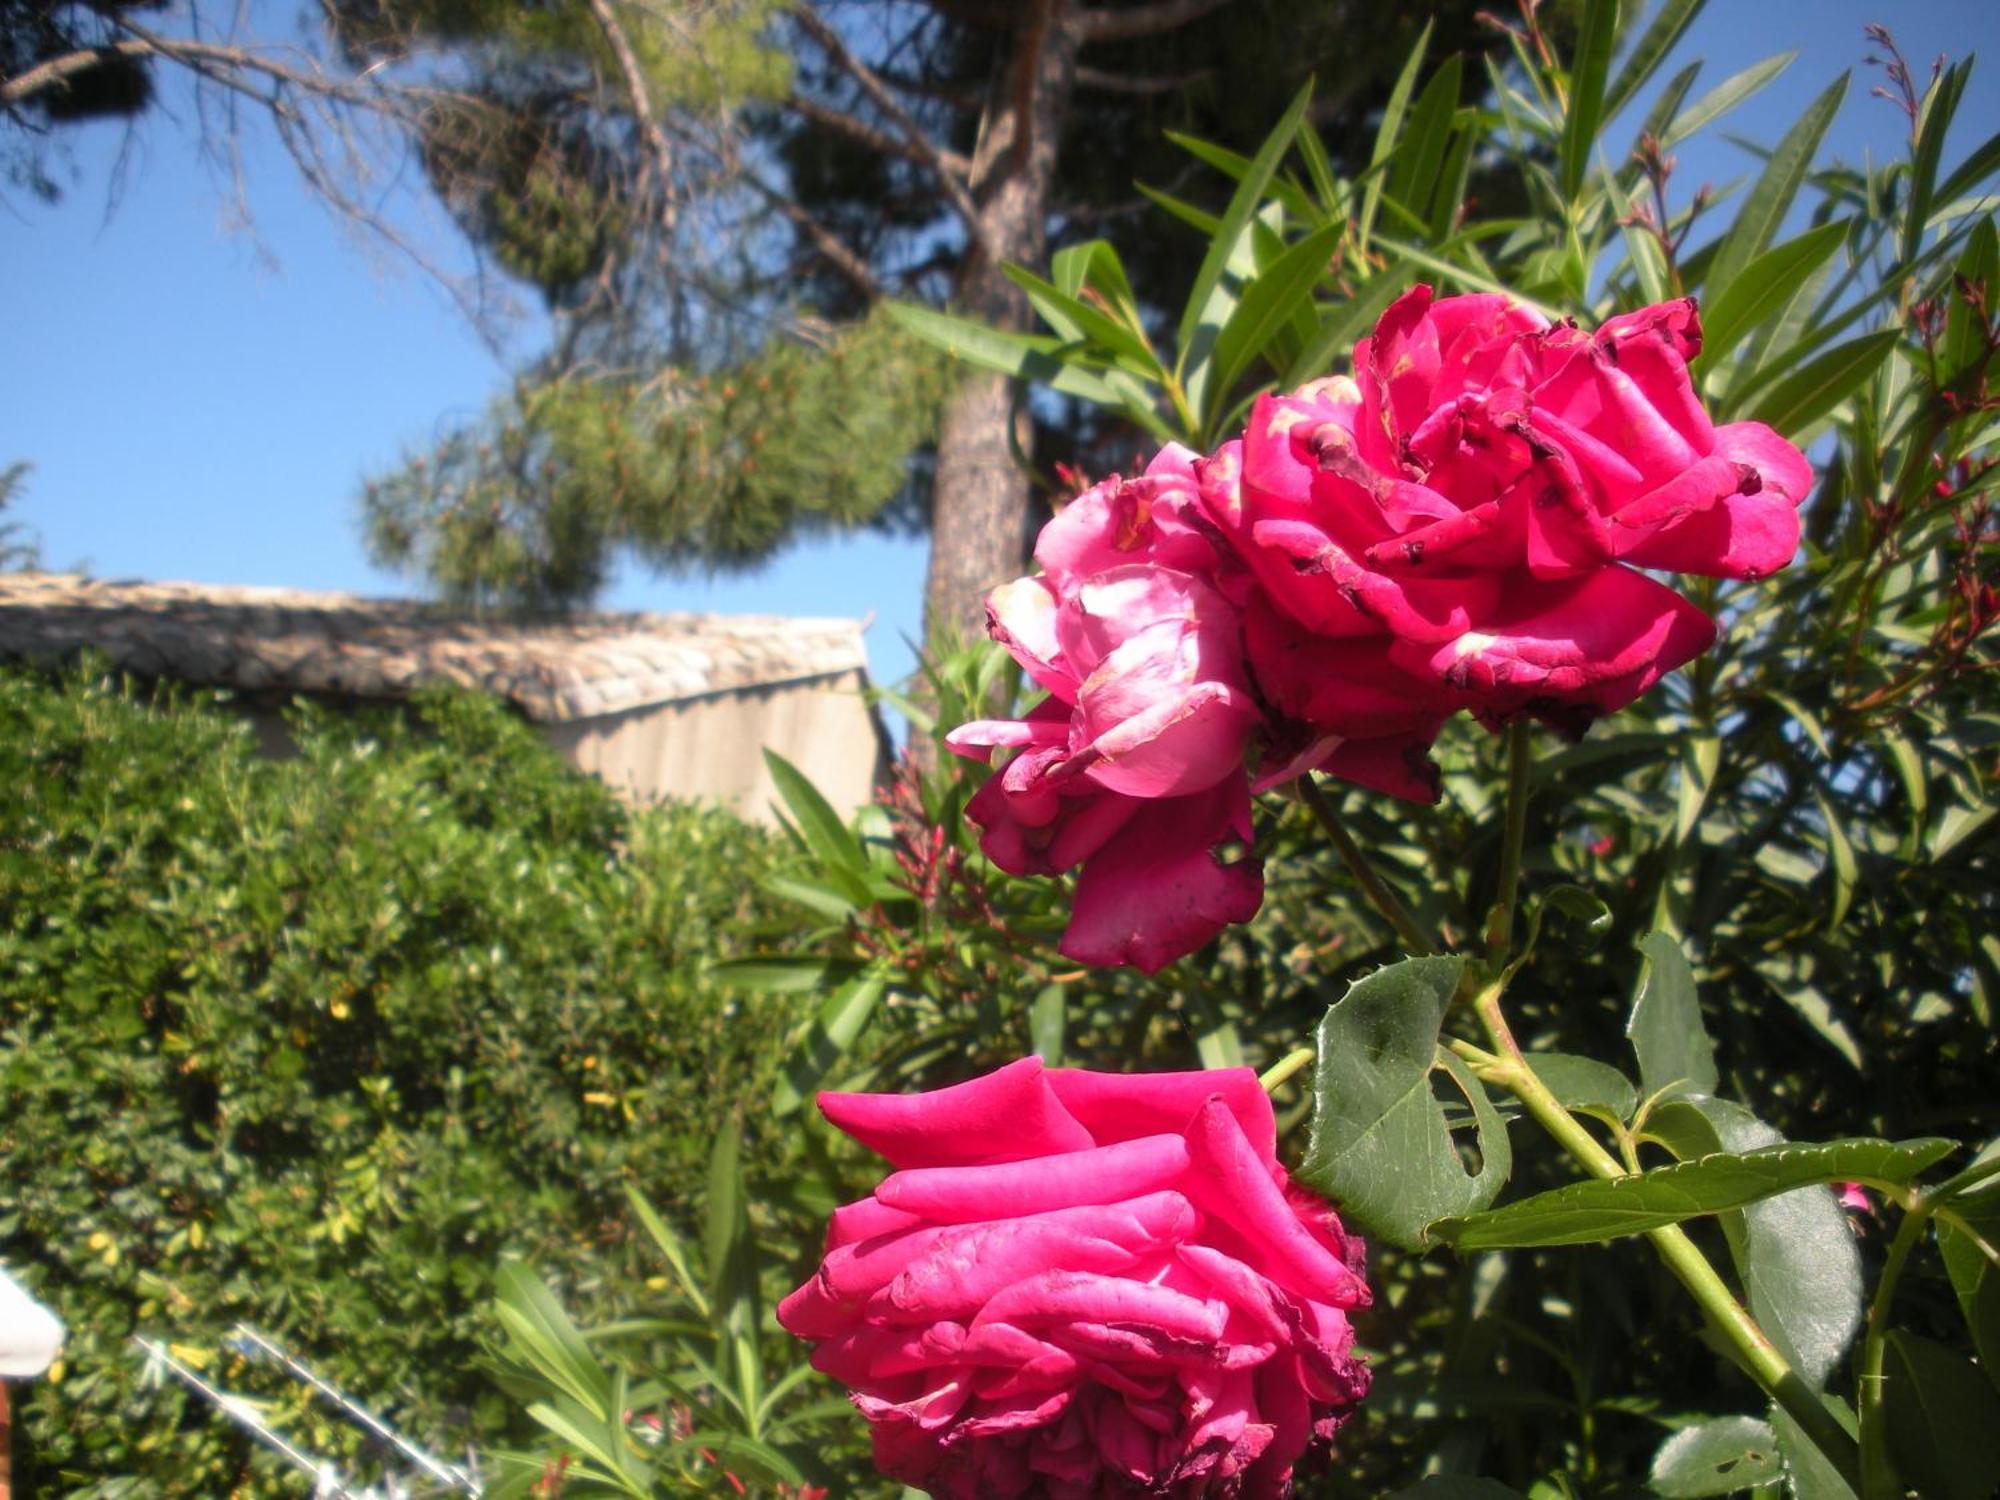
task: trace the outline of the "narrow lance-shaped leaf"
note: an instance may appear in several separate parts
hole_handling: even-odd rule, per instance
[[[1603,118],[1610,121],[1618,115],[1652,76],[1666,56],[1705,6],[1706,0],[1664,0],[1641,36],[1630,51],[1605,95]]]
[[[828,996],[804,1039],[788,1059],[773,1096],[773,1113],[781,1117],[796,1111],[858,1037],[885,990],[885,981],[879,973],[872,971],[860,975]]]
[[[1665,150],[1688,139],[1768,85],[1796,58],[1796,52],[1786,52],[1763,60],[1730,76],[1675,116],[1661,134],[1661,145]]]
[[[1764,392],[1754,403],[1751,416],[1794,440],[1853,393],[1874,374],[1902,338],[1900,330],[1891,328],[1852,339],[1824,352]]]
[[[1839,248],[1852,227],[1852,220],[1842,220],[1817,227],[1766,251],[1747,265],[1729,285],[1719,287],[1703,306],[1701,320],[1703,341],[1698,367],[1705,371],[1721,361],[1749,332],[1782,309],[1800,285]]]
[[[1435,21],[1427,20],[1385,104],[1371,156],[1370,169],[1356,226],[1358,248],[1365,255],[1383,192],[1387,163],[1399,140],[1404,118],[1431,36]]]
[[[1741,1154],[1721,1154],[1622,1177],[1578,1182],[1480,1214],[1444,1220],[1430,1227],[1431,1236],[1461,1251],[1598,1243],[1745,1206],[1783,1192],[1816,1184],[1855,1180],[1901,1187],[1953,1149],[1954,1143],[1936,1137],[1897,1142],[1863,1138],[1818,1144],[1783,1144]]]
[[[1239,379],[1312,292],[1345,228],[1341,225],[1329,225],[1291,246],[1271,265],[1246,286],[1238,304],[1217,337],[1212,355],[1213,367],[1207,393],[1211,410],[1204,412],[1204,426],[1212,426],[1215,412]]]
[[[1911,166],[1900,254],[1905,263],[1915,260],[1922,247],[1923,236],[1930,216],[1943,145],[1971,72],[1972,60],[1968,58],[1946,68],[1925,93],[1918,119],[1918,139]]]
[[[1807,108],[1773,151],[1715,254],[1703,284],[1711,297],[1725,292],[1755,256],[1765,249],[1786,215],[1805,180],[1821,140],[1844,98],[1849,76],[1844,73]]]
[[[1590,0],[1585,5],[1570,80],[1569,100],[1558,151],[1558,178],[1565,202],[1573,203],[1579,193],[1603,114],[1608,68],[1620,24],[1618,0]]]
[[[1387,195],[1413,214],[1422,216],[1440,187],[1439,174],[1452,134],[1463,78],[1463,60],[1454,53],[1438,68],[1412,108],[1404,134],[1388,168]]]
[[[1971,1335],[1973,1345],[1988,1379],[2000,1389],[2000,1190],[1990,1190],[1951,1202],[1937,1223],[1937,1237],[1947,1271]]]
[[[1265,189],[1298,129],[1313,92],[1310,82],[1295,97],[1259,149],[1241,180],[1217,226],[1206,254],[1193,283],[1177,329],[1177,346],[1184,361],[1195,340],[1196,330],[1207,315],[1210,298],[1218,286],[1237,241],[1262,202]]]

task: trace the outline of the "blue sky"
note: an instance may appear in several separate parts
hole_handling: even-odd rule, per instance
[[[198,155],[187,112],[149,119],[130,141],[113,125],[72,133],[75,181],[55,208],[13,198],[0,209],[0,466],[22,458],[36,465],[25,500],[10,515],[39,532],[48,567],[85,563],[98,575],[406,594],[410,582],[371,567],[360,546],[355,500],[361,480],[480,408],[515,358],[533,349],[532,320],[499,355],[482,343],[437,286],[345,233],[306,195],[279,150],[253,133],[244,159],[255,237],[233,224],[228,186]],[[1767,92],[1724,122],[1724,130],[1769,143],[1843,67],[1858,70],[1828,147],[1851,160],[1897,154],[1906,125],[1899,111],[1868,94],[1880,72],[1861,69],[1864,21],[1887,19],[1920,74],[1936,54],[1985,50],[1991,63],[1974,77],[1946,160],[1953,161],[2000,125],[2000,7],[1973,0],[1907,0],[1896,6],[1845,0],[1714,0],[1660,78],[1691,58],[1709,59],[1694,92],[1766,55],[1796,49],[1800,56]],[[874,616],[869,646],[878,680],[895,681],[912,666],[900,637],[919,631],[923,545],[863,537],[804,545],[749,578],[674,580],[627,568],[605,601],[609,607]],[[1681,150],[1680,181],[1725,181],[1755,164],[1714,132]],[[106,204],[115,163],[129,149],[123,192]],[[448,233],[438,233],[437,254],[454,254]]]

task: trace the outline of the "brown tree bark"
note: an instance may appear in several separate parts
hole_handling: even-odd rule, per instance
[[[1004,329],[1019,330],[1029,322],[1026,300],[1000,270],[1008,262],[1037,266],[1042,260],[1059,140],[1084,36],[1079,13],[1070,0],[1031,0],[1012,36],[1008,62],[982,117],[969,188],[977,210],[954,298],[958,310]],[[1014,402],[1010,381],[999,375],[976,373],[966,377],[947,409],[940,433],[934,487],[934,521],[925,592],[925,636],[931,645],[984,635],[984,593],[1020,571],[1027,553],[1029,486],[1009,444]]]

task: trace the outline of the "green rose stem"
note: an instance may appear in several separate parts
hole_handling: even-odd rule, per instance
[[[1500,972],[1477,993],[1471,1002],[1494,1051],[1487,1053],[1455,1039],[1448,1045],[1471,1064],[1482,1081],[1507,1090],[1586,1173],[1601,1180],[1633,1175],[1632,1169],[1614,1157],[1548,1089],[1524,1055],[1500,1007],[1511,970],[1502,967],[1510,945],[1519,881],[1529,787],[1528,724],[1519,721],[1509,728],[1507,809],[1498,895],[1487,933],[1490,968]],[[1647,1231],[1658,1253],[1698,1303],[1748,1372],[1797,1424],[1850,1485],[1859,1490],[1860,1462],[1856,1444],[1740,1303],[1706,1256],[1677,1225]]]
[[[1661,1257],[1694,1298],[1751,1375],[1791,1417],[1849,1483],[1858,1487],[1859,1466],[1855,1443],[1742,1306],[1704,1254],[1677,1225],[1646,1232]],[[1480,1080],[1511,1092],[1543,1129],[1590,1175],[1604,1180],[1632,1174],[1554,1096],[1533,1070],[1513,1036],[1500,1007],[1503,984],[1496,981],[1481,992],[1472,1003],[1495,1051],[1491,1055],[1457,1040],[1449,1043],[1453,1051],[1473,1064]]]
[[[1529,789],[1531,722],[1519,719],[1509,726],[1507,736],[1508,787],[1498,892],[1498,898],[1489,920],[1486,936],[1487,949],[1495,964],[1503,963],[1510,948],[1525,835]]]
[[[1977,1233],[1951,1207],[1957,1198],[2000,1172],[2000,1157],[1972,1165],[1929,1191],[1900,1190],[1885,1184],[1878,1189],[1901,1205],[1904,1215],[1888,1251],[1867,1311],[1858,1382],[1862,1484],[1857,1488],[1862,1500],[1892,1500],[1903,1493],[1887,1451],[1883,1371],[1888,1321],[1894,1294],[1910,1252],[1920,1241],[1934,1216],[1979,1239]]]
[[[1435,944],[1407,907],[1383,881],[1338,818],[1311,773],[1294,782],[1301,799],[1327,834],[1341,860],[1373,904],[1402,938],[1412,953],[1418,956],[1430,956],[1438,951]]]

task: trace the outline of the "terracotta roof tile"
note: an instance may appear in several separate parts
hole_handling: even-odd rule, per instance
[[[668,613],[596,613],[546,620],[485,619],[423,603],[271,588],[92,580],[73,575],[0,573],[0,660],[54,661],[93,647],[123,669],[211,686],[291,689],[369,697],[400,697],[422,684],[448,682],[495,691],[538,722],[560,722],[659,703],[867,669],[861,621]]]

